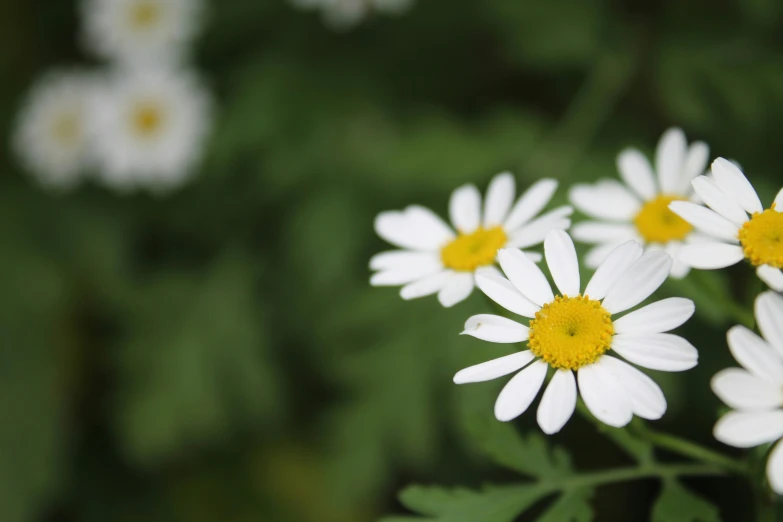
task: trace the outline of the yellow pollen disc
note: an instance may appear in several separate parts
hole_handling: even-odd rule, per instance
[[[472,271],[479,267],[492,264],[496,257],[498,249],[502,248],[507,243],[507,237],[502,227],[498,226],[490,229],[479,228],[470,234],[462,234],[441,249],[441,256],[444,266],[459,271]]]
[[[755,266],[768,265],[783,269],[783,214],[775,210],[775,203],[771,208],[759,213],[755,213],[749,221],[745,222],[739,231],[738,238],[741,244],[746,258]]]
[[[79,138],[81,129],[78,118],[75,114],[67,113],[68,114],[63,114],[56,118],[52,125],[52,134],[57,141],[65,145],[72,144]]]
[[[674,240],[682,240],[693,230],[692,226],[669,209],[668,205],[673,201],[685,199],[678,196],[661,195],[645,203],[634,219],[634,223],[639,233],[647,242],[658,243],[667,243]]]
[[[146,29],[152,26],[157,22],[161,15],[160,8],[155,2],[149,1],[140,1],[132,5],[130,12],[130,20],[133,27],[137,29]]]
[[[162,125],[163,116],[161,110],[153,104],[142,104],[136,108],[132,115],[132,126],[137,135],[148,137],[153,135],[159,130]]]
[[[543,306],[529,324],[529,345],[531,352],[554,368],[574,370],[597,361],[599,357],[609,349],[614,331],[611,315],[602,307],[601,303],[586,296],[577,295],[576,297],[565,297],[557,296],[554,301]]]

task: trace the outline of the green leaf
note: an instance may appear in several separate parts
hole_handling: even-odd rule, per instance
[[[717,507],[683,487],[678,481],[672,479],[664,482],[662,490],[652,510],[651,522],[720,522],[721,518]]]
[[[552,505],[537,522],[589,522],[593,520],[593,510],[589,503],[594,491],[589,488],[582,488],[568,491],[563,494],[554,501]]]
[[[517,485],[513,486],[488,486],[479,491],[463,489],[448,489],[437,487],[411,486],[401,492],[400,501],[410,509],[428,518],[413,518],[408,520],[428,520],[440,522],[512,522],[525,510],[531,506],[547,492],[536,486]],[[382,522],[392,522],[396,519],[386,518]],[[404,517],[395,520],[406,520]]]
[[[128,453],[138,461],[149,462],[223,438],[233,431],[239,422],[251,426],[268,419],[279,407],[276,380],[265,351],[266,340],[253,289],[255,277],[247,270],[252,264],[238,256],[226,254],[204,278],[181,273],[164,275],[150,283],[141,286],[131,309],[130,335],[123,347],[118,367],[123,385],[119,395],[116,422]]]

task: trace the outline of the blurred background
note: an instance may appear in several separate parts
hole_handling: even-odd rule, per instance
[[[768,205],[781,183],[779,151],[783,116],[783,4],[775,0],[617,2],[605,0],[484,1],[417,0],[404,13],[368,15],[348,28],[282,0],[210,1],[192,59],[214,95],[212,132],[192,181],[164,195],[139,189],[122,195],[89,180],[70,192],[47,191],[22,167],[8,144],[0,150],[0,518],[4,522],[180,521],[370,522],[385,514],[404,513],[395,492],[411,482],[469,486],[517,479],[480,456],[462,426],[465,410],[488,416],[503,380],[458,389],[450,380],[456,370],[498,353],[477,340],[458,336],[465,318],[488,309],[480,294],[447,311],[433,297],[404,303],[395,288],[370,288],[367,262],[372,254],[388,248],[372,231],[376,213],[420,202],[445,215],[451,189],[473,181],[483,190],[494,173],[512,169],[522,189],[543,175],[562,181],[555,203],[563,203],[569,183],[616,176],[615,155],[627,145],[651,152],[663,130],[674,124],[711,145],[711,155],[737,159]],[[76,1],[4,0],[0,25],[0,129],[3,144],[10,143],[20,108],[35,79],[53,66],[100,63],[82,50]],[[684,375],[651,372],[669,397],[669,412],[656,426],[727,452],[710,435],[720,405],[707,386],[712,373],[732,364],[723,336],[732,321],[696,283],[665,287],[664,292],[696,298],[699,314],[681,332],[701,350],[701,365]],[[577,417],[551,442],[569,448],[579,469],[601,469],[630,462],[588,423]],[[645,520],[660,485],[644,481],[602,488],[594,500],[598,520]],[[691,488],[716,503],[725,521],[750,520],[753,497],[744,482],[713,478],[686,481]],[[748,303],[756,290],[749,270],[741,266],[720,274],[695,274],[706,286]],[[536,430],[532,414],[515,423],[521,431]]]

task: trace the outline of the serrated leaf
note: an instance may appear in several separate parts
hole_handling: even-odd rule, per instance
[[[672,479],[664,482],[661,492],[652,510],[651,522],[720,522],[721,520],[718,508],[709,502],[685,488],[681,483]]]
[[[413,486],[406,488],[400,495],[400,500],[406,507],[423,515],[427,515],[427,518],[415,518],[410,520],[430,520],[434,522],[513,522],[519,514],[532,505],[546,493],[544,489],[531,485],[518,485],[514,486],[488,486],[479,491],[464,489],[449,489],[437,487]]]
[[[541,517],[537,519],[537,522],[589,522],[593,520],[593,512],[590,501],[594,492],[591,488],[582,488],[574,490],[570,490],[559,496]]]

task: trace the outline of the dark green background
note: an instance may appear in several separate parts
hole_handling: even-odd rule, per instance
[[[562,180],[556,203],[563,203],[568,184],[616,175],[614,155],[629,144],[650,152],[664,128],[681,125],[690,139],[705,139],[713,154],[739,160],[768,205],[781,182],[779,157],[783,116],[783,4],[775,0],[627,2],[592,0],[420,0],[406,17],[373,19],[347,34],[328,31],[316,14],[298,12],[281,0],[221,0],[212,3],[195,59],[216,94],[217,118],[201,170],[193,182],[172,196],[118,195],[90,183],[69,195],[49,195],[17,166],[6,145],[0,154],[0,521],[364,522],[401,510],[394,493],[409,482],[472,486],[511,479],[474,451],[460,424],[460,412],[467,402],[489,416],[501,381],[458,388],[450,382],[456,369],[496,356],[499,348],[457,335],[468,315],[489,310],[479,294],[451,310],[443,310],[433,297],[406,304],[393,289],[369,288],[367,260],[386,246],[372,231],[376,213],[418,202],[445,214],[450,190],[467,181],[483,187],[494,173],[510,168],[523,188],[544,175]],[[703,283],[747,303],[761,288],[744,266],[718,274],[701,274],[684,285],[668,284],[660,295],[688,295],[697,299],[698,317],[681,330],[701,351],[701,365],[686,374],[651,373],[665,387],[670,409],[656,426],[730,452],[710,437],[720,405],[707,386],[712,373],[731,364],[723,335],[733,321],[696,287]],[[38,76],[52,67],[95,63],[78,48],[78,22],[73,1],[3,0],[0,21],[0,136],[7,145],[22,97]],[[570,449],[580,469],[600,469],[628,462],[584,420],[575,417],[553,441]],[[652,481],[603,488],[594,501],[599,520],[645,520],[659,486]],[[703,479],[687,483],[718,504],[726,521],[749,521],[753,501],[747,484],[729,479]],[[535,430],[533,414],[517,421],[521,430]]]

